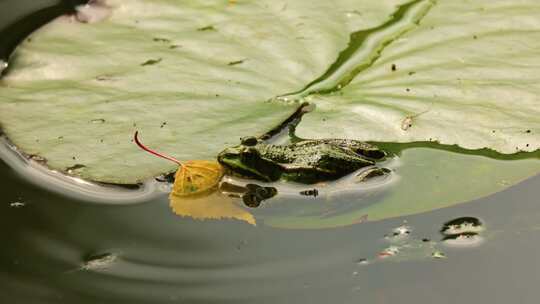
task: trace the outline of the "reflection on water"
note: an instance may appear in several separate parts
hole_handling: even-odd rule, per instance
[[[535,262],[540,250],[538,193],[540,178],[536,177],[504,192],[471,203],[417,215],[330,229],[308,230],[276,229],[265,225],[265,216],[257,226],[250,225],[246,215],[236,215],[245,221],[231,219],[202,221],[176,215],[171,212],[167,195],[163,194],[140,204],[128,205],[91,204],[37,188],[21,180],[2,163],[0,177],[2,200],[0,216],[0,238],[4,246],[0,254],[0,297],[3,303],[251,303],[406,303],[505,302],[533,303],[540,294],[536,286],[540,268]],[[479,218],[490,227],[479,233],[485,241],[478,247],[447,246],[441,242],[443,224],[454,226],[449,220],[467,217],[464,227],[478,228],[472,218]],[[9,205],[14,202],[25,202],[25,207],[14,208]],[[258,208],[249,211],[266,210]]]
[[[226,219],[235,219],[247,222],[252,225],[256,225],[255,219],[251,213],[236,204],[231,197],[222,194],[218,191],[215,191],[208,195],[204,196],[187,197],[185,196],[170,195],[170,205],[174,213],[180,216],[193,218],[199,220],[206,220],[211,219],[215,220]]]

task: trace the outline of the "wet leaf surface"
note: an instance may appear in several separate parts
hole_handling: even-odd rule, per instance
[[[537,63],[540,44],[540,6],[537,0],[529,0],[514,2],[485,0],[477,1],[458,0],[454,1],[419,1],[416,6],[432,4],[429,10],[414,27],[403,33],[406,23],[380,29],[350,57],[345,66],[358,66],[369,61],[344,88],[330,95],[313,95],[308,98],[318,105],[318,110],[307,116],[297,129],[299,137],[312,138],[342,137],[366,140],[394,142],[435,141],[444,144],[455,144],[468,149],[488,148],[506,154],[522,151],[534,151],[540,148],[540,67]],[[304,93],[323,88],[332,88],[344,79],[348,79],[350,70],[338,71],[307,89]],[[400,36],[387,42],[386,37],[392,33]],[[413,5],[408,20],[415,21]]]
[[[350,31],[382,23],[401,0],[386,1],[375,7],[368,1],[337,0],[331,3],[302,0],[289,3],[271,1],[239,2],[231,5],[224,1],[197,2],[159,1],[127,1],[109,0],[106,5],[112,9],[106,19],[96,23],[81,23],[70,17],[60,17],[36,32],[16,50],[10,63],[10,70],[0,84],[0,124],[11,140],[26,153],[43,157],[49,167],[62,171],[77,164],[85,165],[75,173],[86,179],[104,182],[133,184],[164,173],[174,171],[174,166],[142,154],[130,142],[132,132],[139,130],[145,135],[147,143],[181,159],[213,159],[222,149],[235,144],[241,136],[260,135],[274,127],[296,110],[297,105],[265,102],[279,94],[299,89],[323,72],[331,64],[339,50],[347,45]],[[361,18],[353,18],[345,12],[356,10],[364,11]],[[103,123],[95,124],[89,121],[102,118]],[[243,60],[242,64],[228,64]]]

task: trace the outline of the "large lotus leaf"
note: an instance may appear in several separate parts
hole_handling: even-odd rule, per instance
[[[175,169],[174,165],[143,153],[130,141],[134,131],[139,130],[143,141],[149,146],[180,159],[211,159],[223,148],[237,143],[240,136],[262,133],[272,128],[290,114],[297,106],[265,102],[284,92],[297,90],[321,74],[335,59],[340,49],[346,48],[350,31],[376,26],[387,19],[402,1],[383,1],[374,6],[371,1],[342,0],[329,2],[299,1],[119,1],[107,1],[112,9],[111,17],[101,23],[83,24],[70,17],[61,17],[38,31],[17,49],[12,58],[9,70],[0,87],[0,123],[7,136],[26,153],[45,158],[50,167],[60,170],[69,169],[82,177],[103,182],[132,183]]]
[[[513,153],[517,151],[532,151],[540,149],[540,66],[538,62],[540,46],[540,2],[533,0],[510,1],[498,0],[443,0],[435,2],[416,28],[406,31],[398,22],[373,31],[371,38],[364,41],[363,35],[352,35],[362,46],[348,55],[348,59],[333,67],[332,72],[303,91],[301,95],[334,90],[346,84],[344,89],[329,95],[314,95],[310,97],[318,106],[318,111],[307,117],[297,130],[299,135],[306,138],[343,137],[379,141],[407,142],[416,141],[436,141],[447,144],[457,144],[465,148],[474,149],[486,147],[504,153]],[[395,36],[393,40],[377,37],[381,33]],[[357,75],[350,83],[351,75]]]
[[[401,154],[398,165],[393,169],[399,178],[396,183],[374,195],[370,196],[360,194],[348,199],[339,194],[330,200],[314,201],[292,201],[295,197],[285,198],[280,201],[273,201],[255,213],[257,220],[262,219],[266,225],[284,228],[293,228],[312,229],[344,226],[365,221],[372,221],[420,213],[471,201],[500,191],[538,173],[540,169],[540,160],[537,153],[530,158],[518,159],[511,157],[504,159],[496,159],[484,156],[460,153],[423,147],[412,147],[404,150]],[[520,201],[510,201],[507,203],[519,205]],[[348,209],[342,210],[344,205],[349,205]]]

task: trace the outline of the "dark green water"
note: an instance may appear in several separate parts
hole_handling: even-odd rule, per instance
[[[170,209],[166,194],[142,203],[130,205],[107,205],[78,200],[59,195],[26,182],[0,160],[0,240],[3,245],[0,255],[0,303],[90,303],[385,303],[537,303],[539,296],[540,265],[537,260],[540,253],[540,176],[534,177],[502,192],[465,204],[417,215],[330,229],[308,230],[288,230],[230,220],[202,222],[176,216]],[[384,236],[406,221],[413,229],[411,238],[438,241],[442,238],[439,231],[444,222],[462,216],[476,216],[485,223],[484,242],[478,246],[461,248],[438,246],[446,255],[447,259],[433,259],[421,252],[412,250],[394,258],[376,259],[377,254],[390,245]],[[9,1],[0,1],[0,26],[16,32],[1,31],[2,57],[9,53],[20,37],[36,26],[69,7],[66,1]],[[89,256],[105,256],[106,265],[85,264]],[[357,262],[367,257],[371,263],[364,265]]]
[[[122,206],[110,206],[69,199],[29,185],[2,163],[0,167],[1,197],[0,239],[4,245],[0,255],[0,298],[2,303],[305,303],[448,303],[466,302],[487,303],[536,303],[540,292],[536,287],[540,273],[537,257],[540,253],[540,209],[538,195],[540,180],[538,176],[500,193],[471,203],[418,215],[325,230],[289,230],[250,225],[239,221],[198,221],[178,217],[171,212],[166,195],[141,204]],[[383,236],[407,219],[415,237],[441,240],[439,230],[445,221],[462,216],[477,216],[486,223],[485,240],[480,246],[459,248],[441,247],[447,255],[447,259],[434,259],[412,254],[394,262],[390,259],[363,265],[356,264],[359,259],[373,257],[388,245]],[[107,253],[117,257],[105,268],[81,269],[86,257]],[[14,201],[25,203],[22,207],[13,206]]]

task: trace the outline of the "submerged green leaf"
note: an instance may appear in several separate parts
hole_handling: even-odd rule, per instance
[[[283,200],[283,202],[275,201],[267,209],[255,214],[256,218],[263,219],[266,225],[283,228],[317,229],[344,226],[367,221],[373,221],[425,212],[471,201],[503,190],[523,180],[540,172],[540,159],[536,158],[508,160],[501,160],[475,155],[469,155],[441,150],[418,147],[404,150],[401,154],[398,165],[393,169],[399,178],[396,183],[374,195],[357,195],[345,201],[338,193],[330,200],[319,202],[309,201],[305,203]],[[516,201],[509,201],[508,204],[520,204]],[[341,211],[346,205],[351,206]]]

